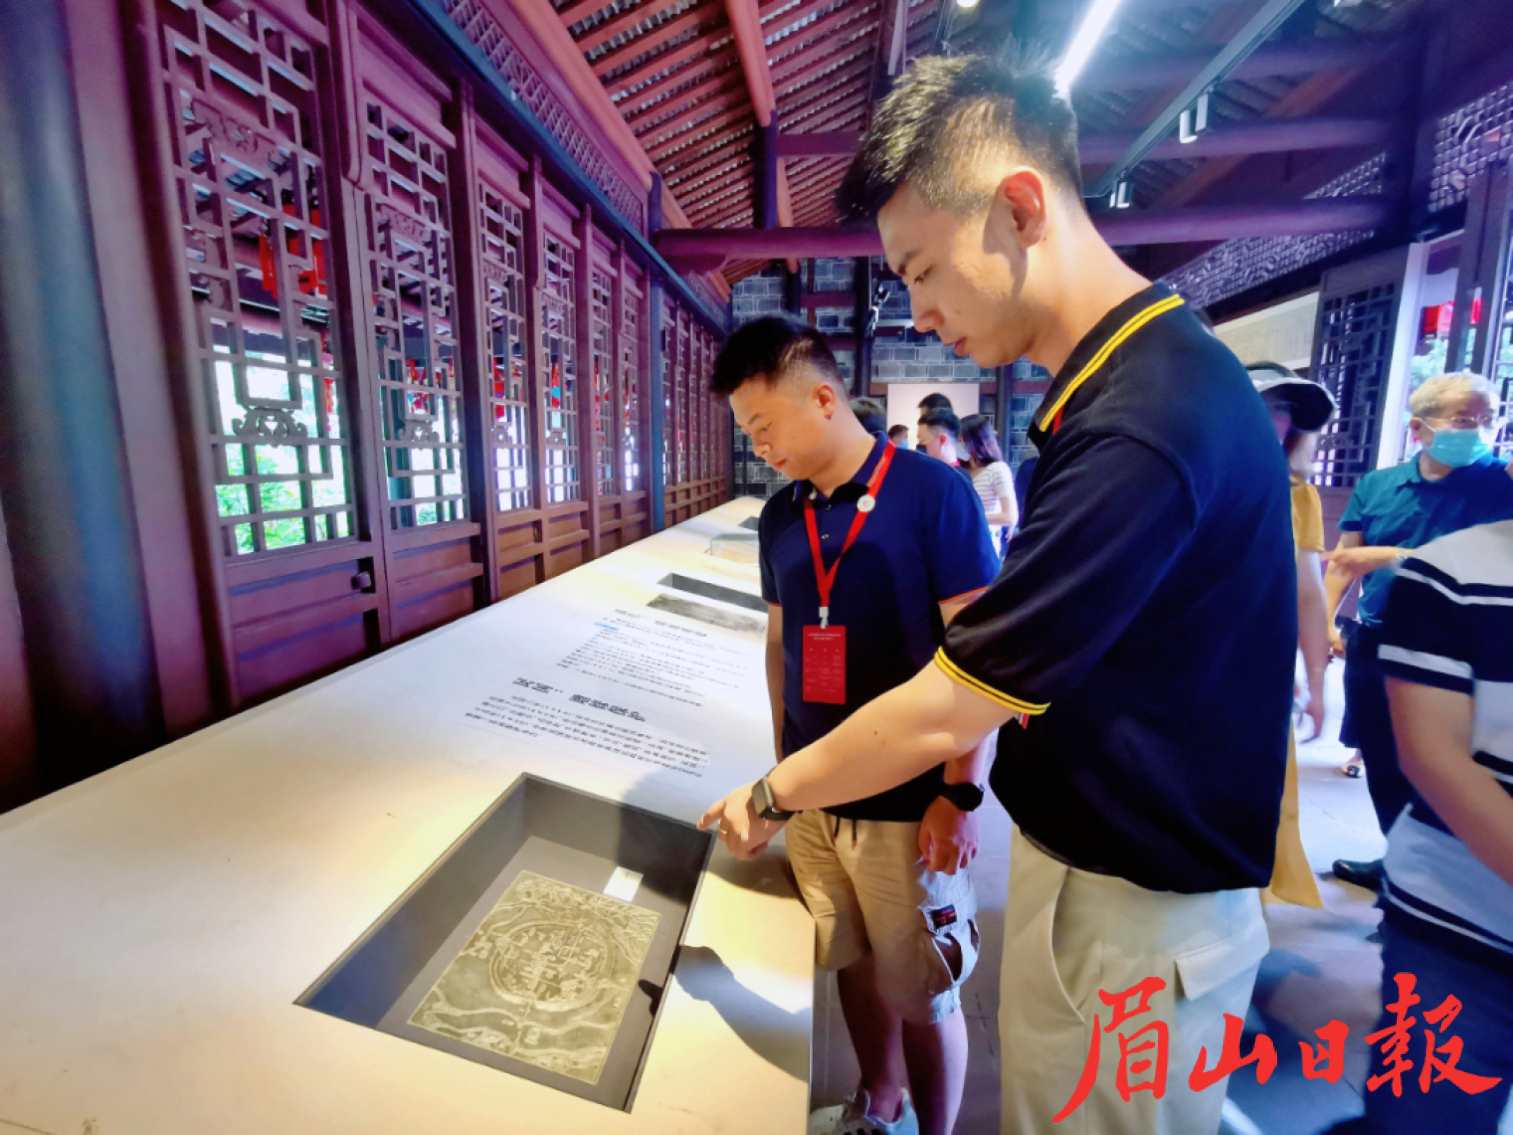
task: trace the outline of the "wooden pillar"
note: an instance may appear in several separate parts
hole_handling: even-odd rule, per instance
[[[1499,161],[1473,177],[1468,185],[1466,217],[1457,282],[1453,319],[1447,346],[1446,368],[1452,372],[1467,369],[1489,376],[1497,358],[1495,340],[1504,294],[1509,233],[1510,181],[1507,164]],[[1481,299],[1481,323],[1473,327],[1471,320],[1475,299]]]
[[[524,218],[525,236],[525,289],[527,298],[526,329],[526,373],[534,439],[532,479],[539,526],[537,536],[541,546],[539,582],[551,576],[552,570],[550,518],[546,479],[546,418],[542,393],[547,380],[541,373],[541,347],[543,335],[543,304],[544,202],[543,166],[539,155],[532,155],[526,188],[529,199],[528,215]]]
[[[105,320],[63,9],[58,5],[0,0],[0,102],[8,107],[0,123],[0,315],[0,482],[35,708],[36,736],[44,774],[53,786],[70,783],[145,751],[163,740],[162,705],[121,413]]]
[[[468,509],[481,526],[477,559],[484,564],[484,573],[477,582],[479,606],[499,599],[499,578],[497,524],[497,494],[492,481],[493,447],[489,441],[492,424],[489,420],[491,367],[478,229],[479,210],[476,150],[477,146],[472,87],[461,85],[451,125],[457,139],[457,158],[450,180],[454,241],[454,265],[457,290],[458,358],[463,396]]]
[[[778,121],[775,113],[767,126],[757,128],[752,144],[753,170],[755,179],[753,196],[754,212],[754,226],[763,229],[774,229],[779,227],[778,206],[778,175],[779,159],[777,151]]]
[[[855,304],[853,320],[854,354],[854,372],[851,392],[854,397],[869,395],[872,376],[872,337],[869,331],[873,286],[871,257],[860,257],[855,260]]]
[[[578,453],[581,497],[586,506],[585,523],[588,529],[589,559],[597,559],[601,552],[600,509],[600,483],[598,463],[599,420],[602,416],[598,404],[598,385],[594,373],[593,326],[593,292],[594,230],[592,207],[584,201],[575,232],[580,244],[579,255],[575,263],[575,320],[576,324]]]
[[[663,347],[664,302],[662,281],[656,271],[648,270],[646,283],[649,381],[645,399],[649,410],[648,421],[649,443],[646,453],[647,477],[651,532],[660,531],[666,527],[664,459],[665,433],[663,384],[665,371]],[[648,231],[655,233],[662,227],[661,197],[662,181],[660,174],[653,173],[648,204]]]

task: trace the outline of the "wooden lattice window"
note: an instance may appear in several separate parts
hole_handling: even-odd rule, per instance
[[[622,489],[627,493],[639,491],[642,486],[641,470],[640,397],[641,335],[637,312],[637,299],[628,286],[622,283],[619,344],[623,405],[621,409]]]
[[[1352,488],[1375,464],[1381,429],[1381,410],[1390,364],[1399,288],[1395,282],[1385,282],[1324,297],[1320,310],[1321,323],[1314,375],[1334,395],[1338,409],[1327,433],[1320,438],[1317,484]]]
[[[607,274],[596,268],[592,270],[591,319],[590,332],[593,392],[592,424],[596,450],[596,469],[600,495],[611,496],[616,494],[615,460],[616,440],[614,431],[605,424],[614,420],[615,413],[612,302],[612,280]]]
[[[464,435],[460,378],[456,364],[454,265],[448,211],[446,151],[381,102],[367,103],[365,155],[370,192],[365,193],[364,240],[366,279],[373,320],[385,459],[386,509],[390,528],[402,529],[466,519]]]
[[[329,218],[323,136],[312,46],[254,9],[159,0],[156,62],[165,90],[173,194],[179,215],[174,227],[193,308],[192,366],[202,390],[222,553],[232,557],[288,549],[354,535],[353,495],[340,368],[335,354],[337,309],[328,292]]]
[[[490,408],[494,462],[494,488],[500,513],[532,506],[532,431],[531,408],[526,372],[525,291],[523,263],[524,231],[522,211],[484,183],[480,183],[480,243],[489,339],[487,350],[491,374]]]
[[[692,479],[689,444],[690,440],[690,425],[689,372],[692,346],[690,322],[685,312],[680,307],[677,320],[676,363],[675,372],[676,386],[674,398],[676,410],[676,427],[674,435],[676,467],[676,483],[682,484]]]
[[[541,304],[541,342],[542,408],[546,423],[545,464],[547,503],[559,503],[579,498],[577,375],[575,309],[576,250],[548,231],[543,240]]]

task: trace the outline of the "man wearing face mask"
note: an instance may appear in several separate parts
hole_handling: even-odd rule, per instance
[[[1412,788],[1400,769],[1378,652],[1383,612],[1395,565],[1416,548],[1447,534],[1477,525],[1513,518],[1513,481],[1506,463],[1492,454],[1498,417],[1497,395],[1489,381],[1475,374],[1452,374],[1429,379],[1410,395],[1410,431],[1422,450],[1401,465],[1368,473],[1358,484],[1340,521],[1341,539],[1327,558],[1326,605],[1332,617],[1353,580],[1363,581],[1357,612],[1360,623],[1346,648],[1332,629],[1335,652],[1346,655],[1345,692],[1347,709],[1366,768],[1368,787],[1381,829],[1385,834],[1412,796]],[[1339,861],[1334,864],[1335,876],[1380,892],[1382,861]]]

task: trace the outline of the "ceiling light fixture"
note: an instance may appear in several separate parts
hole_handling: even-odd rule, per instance
[[[1069,48],[1056,68],[1055,79],[1057,91],[1064,97],[1069,97],[1072,84],[1083,69],[1100,41],[1121,0],[1093,0],[1074,36]]]
[[[979,0],[955,0],[957,7],[966,10],[974,9],[978,6]]]

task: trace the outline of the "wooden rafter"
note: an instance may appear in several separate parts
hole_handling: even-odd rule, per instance
[[[724,46],[723,40],[728,40],[728,31],[699,37],[688,43],[662,52],[634,66],[624,73],[605,80],[607,88],[616,93],[625,91],[655,76],[672,72],[680,65],[706,55],[712,56]]]
[[[844,99],[828,103],[818,102],[800,113],[791,114],[784,119],[796,131],[801,130],[822,131],[836,112],[866,106],[867,100],[864,96],[857,94]]]
[[[732,153],[749,151],[752,132],[748,129],[743,131],[737,131],[729,141],[701,155],[689,155],[688,161],[681,166],[670,162],[664,172],[664,176],[669,184],[680,183],[710,167],[718,164]]]
[[[798,29],[793,33],[769,47],[768,58],[774,69],[774,82],[778,82],[776,68],[778,64],[787,62],[792,56],[805,52],[837,30],[853,25],[858,25],[853,31],[862,29],[871,30],[871,20],[875,19],[876,3],[868,1],[856,7],[843,6],[814,22]]]
[[[616,15],[574,39],[580,49],[586,54],[619,35],[628,31],[672,5],[675,0],[646,0],[646,1]],[[564,21],[565,27],[577,21]]]
[[[684,32],[702,27],[708,35],[718,28],[720,20],[719,9],[706,4],[665,22],[643,34],[614,47],[593,61],[593,70],[601,77],[639,55],[668,42]]]
[[[811,41],[773,64],[772,71],[774,85],[779,86],[788,82],[795,76],[803,73],[817,60],[843,61],[865,52],[863,45],[851,46],[859,40],[866,41],[868,28],[866,24],[854,21],[843,27],[830,29],[825,36]]]
[[[801,21],[819,12],[825,12],[834,7],[838,0],[805,0],[796,7],[790,9],[778,17],[762,16],[764,37],[771,37],[787,31]],[[770,6],[763,5],[764,11]]]
[[[785,131],[791,131],[800,117],[815,110],[837,105],[843,101],[860,99],[866,102],[866,95],[853,84],[836,83],[835,87],[818,86],[782,104],[782,124]]]
[[[846,82],[862,74],[870,62],[863,53],[838,61],[831,59],[817,59],[808,67],[795,74],[784,83],[777,84],[780,105],[787,99],[791,99],[820,79],[833,83]]]
[[[679,128],[686,122],[708,112],[712,107],[729,103],[732,96],[739,98],[744,92],[744,80],[739,77],[733,80],[726,76],[723,81],[712,80],[671,98],[657,108],[664,114],[675,111],[670,117],[653,121],[651,115],[656,111],[651,108],[636,115],[628,115],[627,120],[640,137],[654,142],[660,140],[661,133]],[[685,97],[689,100],[686,104],[678,101]]]
[[[696,145],[712,132],[718,131],[751,115],[750,107],[743,102],[712,117],[698,121],[665,136],[662,141],[648,146],[647,151],[654,161],[660,163],[687,146]]]
[[[739,72],[739,63],[727,54],[723,53],[691,64],[674,74],[655,81],[632,94],[627,95],[617,104],[627,119],[652,109],[668,97],[681,97],[687,86]],[[669,96],[672,91],[679,92]]]

